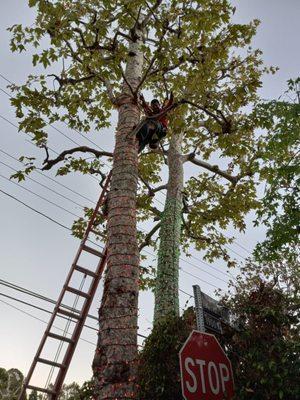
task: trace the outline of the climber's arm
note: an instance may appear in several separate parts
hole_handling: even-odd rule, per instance
[[[144,111],[148,116],[149,113],[150,115],[152,111],[149,105],[145,100],[144,96],[141,93],[140,98],[141,106],[143,107]]]

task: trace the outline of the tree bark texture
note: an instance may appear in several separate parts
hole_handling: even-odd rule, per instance
[[[174,134],[171,139],[168,155],[169,178],[167,189],[167,196],[163,213],[160,231],[160,242],[158,254],[157,276],[156,280],[154,322],[155,324],[168,315],[179,315],[179,297],[178,290],[179,268],[180,244],[182,202],[183,180],[183,162],[181,152],[182,134]]]
[[[138,174],[138,156],[136,138],[129,135],[138,123],[140,118],[139,108],[134,102],[128,85],[124,82],[123,91],[120,97],[118,118],[111,184],[108,199],[108,257],[103,296],[99,313],[99,332],[98,343],[94,359],[93,366],[96,388],[96,400],[115,399],[136,399],[137,339],[139,258],[136,229],[136,197]],[[141,31],[138,39],[129,46],[129,60],[126,67],[125,76],[127,83],[131,85],[132,89],[136,88],[141,79],[143,59],[141,49]]]

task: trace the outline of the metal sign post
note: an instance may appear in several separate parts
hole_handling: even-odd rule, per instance
[[[194,296],[195,302],[195,307],[197,330],[200,332],[205,332],[213,334],[223,334],[222,323],[230,324],[229,310],[219,304],[218,301],[201,291],[199,285],[193,285]]]
[[[204,313],[202,299],[201,290],[199,286],[200,285],[193,285],[194,298],[195,302],[196,322],[197,326],[197,330],[201,332],[205,332]]]

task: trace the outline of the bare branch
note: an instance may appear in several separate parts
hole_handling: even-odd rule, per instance
[[[149,208],[150,212],[151,210],[153,214],[157,216],[153,219],[156,220],[154,221],[161,220],[162,215],[162,211],[161,211],[155,207],[154,206],[150,206]]]
[[[162,0],[156,0],[156,1],[152,8],[147,5],[149,9],[149,11],[146,15],[142,22],[141,21],[141,25],[143,28],[146,27],[149,21],[152,16],[155,16],[155,12],[161,4],[162,2]]]
[[[41,146],[45,149],[46,155],[46,160],[45,158],[44,163],[47,163],[49,159],[49,154],[48,147],[45,145]]]
[[[221,125],[222,125],[222,121],[213,113],[205,107],[188,100],[184,100],[186,99],[182,100],[182,103],[187,104],[189,104],[194,107],[198,109],[199,109],[204,112],[208,115],[212,117],[217,122]]]
[[[100,76],[101,75],[97,74],[94,72],[88,67],[87,69],[90,75],[90,77],[97,77],[104,85],[107,90],[108,95],[110,100],[111,100],[112,104],[116,104],[116,99],[114,95],[112,86],[109,80]],[[71,45],[68,40],[64,40],[71,53],[71,57],[75,60],[81,64],[83,64],[82,60],[80,58]],[[84,80],[84,78],[82,78],[80,79]]]
[[[136,89],[135,93],[138,93],[139,90],[142,86],[150,73],[151,70],[155,61],[156,61],[157,57],[161,50],[164,37],[165,37],[166,31],[167,30],[163,30],[163,32],[161,36],[158,41],[158,46],[156,50],[155,50],[151,60],[150,61],[148,67],[145,72],[143,76]]]
[[[167,184],[162,185],[155,188],[152,188],[148,182],[140,176],[139,177],[142,182],[146,187],[148,190],[148,195],[151,197],[153,197],[155,194],[156,193],[162,190],[167,189]]]
[[[195,153],[190,153],[189,155],[185,156],[184,157],[184,162],[189,161],[196,165],[206,169],[226,179],[235,185],[238,181],[240,177],[238,176],[233,176],[226,172],[227,171],[220,170],[218,166],[216,165],[212,165],[204,161],[195,158]]]
[[[134,100],[136,100],[137,97],[136,92],[132,87],[130,83],[127,79],[125,74],[121,65],[120,64],[120,69],[122,76],[122,77],[124,81],[128,87],[132,95]]]
[[[77,152],[86,153],[91,153],[95,155],[98,158],[103,156],[108,157],[113,157],[113,154],[109,152],[103,151],[99,151],[95,149],[85,146],[82,146],[63,151],[60,155],[58,155],[55,159],[49,160],[49,157],[46,158],[43,163],[44,166],[43,166],[42,170],[49,170],[55,165],[64,160],[67,155],[69,155],[73,154]]]
[[[117,45],[117,40],[118,36],[120,36],[131,42],[132,40],[132,38],[128,35],[124,33],[119,30],[118,29],[115,33],[114,37],[112,41],[112,46],[111,44],[112,49],[115,49]]]
[[[73,48],[69,41],[65,39],[64,40],[64,41],[67,47],[69,48],[70,52],[72,58],[81,64],[82,64],[82,61],[76,52]]]
[[[142,86],[147,78],[154,63],[157,57],[156,52],[155,53],[149,63],[148,67],[145,72],[135,91],[135,95],[137,94],[139,90]]]
[[[205,242],[209,245],[216,245],[220,252],[223,256],[224,260],[229,260],[229,258],[227,252],[222,246],[218,240],[215,240],[207,236],[202,235],[198,235],[192,232],[191,227],[191,223],[186,221],[182,214],[182,219],[183,225],[187,233],[190,238],[196,241]]]
[[[191,224],[187,222],[184,218],[183,213],[181,219],[182,219],[183,225],[186,230],[187,233],[190,238],[195,240],[202,241],[203,241],[209,244],[213,242],[212,241],[209,237],[202,235],[197,235],[193,233],[192,232],[190,226]]]
[[[150,73],[149,75],[151,76],[155,75],[160,72],[161,72],[164,74],[165,74],[172,71],[180,66],[186,61],[184,57],[182,56],[180,56],[177,63],[166,66],[162,68],[157,68]]]
[[[99,169],[90,168],[89,171],[90,174],[96,174],[101,176],[101,182],[100,180],[99,184],[103,189],[104,187],[104,183],[107,177],[107,174],[104,173]]]
[[[83,32],[80,28],[76,27],[75,26],[72,30],[75,32],[79,33],[82,43],[83,47],[87,48],[87,46],[84,36]]]
[[[150,232],[146,235],[145,239],[141,245],[139,246],[139,250],[140,252],[143,248],[148,246],[151,245],[151,240],[153,235],[160,229],[161,223],[160,221],[158,224],[154,226]]]
[[[78,83],[79,83],[93,79],[97,75],[93,74],[80,78],[76,79],[72,78],[62,78],[54,74],[49,74],[48,77],[54,77],[58,82],[60,86],[66,85],[68,84],[75,85]]]

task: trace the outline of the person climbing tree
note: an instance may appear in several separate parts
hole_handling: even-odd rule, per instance
[[[173,93],[171,93],[170,98],[165,100],[162,107],[160,104],[159,100],[155,99],[152,100],[150,105],[146,102],[144,97],[141,93],[140,98],[141,104],[147,117],[148,117],[145,122],[137,133],[137,137],[139,141],[139,153],[146,147],[147,143],[151,149],[156,149],[160,140],[166,136],[169,121],[168,120],[166,115],[169,108],[173,103]],[[159,115],[158,118],[154,116]]]

